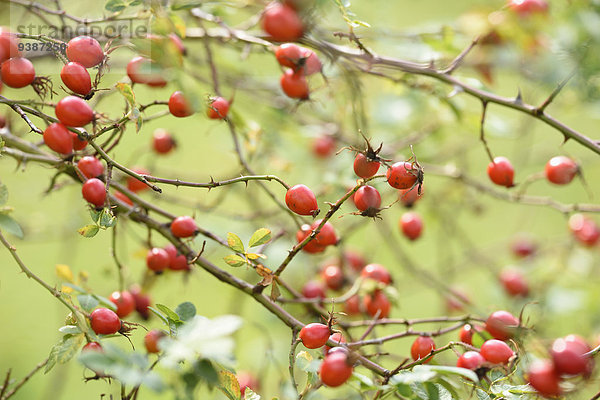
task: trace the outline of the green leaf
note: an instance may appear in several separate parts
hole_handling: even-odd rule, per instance
[[[99,302],[94,296],[87,294],[82,294],[77,296],[77,299],[80,305],[85,311],[90,312],[98,306]]]
[[[177,306],[175,311],[182,321],[186,321],[191,319],[192,318],[196,315],[196,307],[190,302],[185,302],[183,303],[182,303]]]
[[[75,325],[67,325],[60,328],[59,327],[59,332],[60,332],[66,335],[68,334],[71,335],[75,335],[81,333],[81,331],[79,327]]]
[[[156,307],[166,316],[169,321],[176,322],[181,322],[181,320],[178,314],[166,306],[162,304],[156,304]]]
[[[232,250],[236,252],[243,253],[245,252],[244,246],[241,240],[236,234],[229,232],[227,235],[227,241],[229,246]]]
[[[260,400],[261,398],[262,397],[253,391],[248,387],[246,387],[244,394],[244,400]],[[272,399],[275,400],[276,398]]]
[[[235,375],[228,371],[224,370],[218,372],[219,378],[219,383],[218,388],[225,394],[228,399],[233,400],[239,400],[241,396],[240,386]]]
[[[405,384],[409,384],[425,382],[432,380],[436,376],[436,372],[430,370],[426,368],[418,368],[422,365],[418,365],[413,368],[413,371],[404,371],[394,376],[390,380],[390,384],[398,384],[396,383]]]
[[[209,360],[203,359],[194,364],[194,371],[198,377],[205,381],[211,388],[218,384],[220,379],[219,375],[215,369],[214,365]]]
[[[7,186],[5,184],[1,183],[0,184],[0,206],[4,206],[7,202],[8,200],[8,195],[9,195]]]
[[[482,390],[478,388],[476,388],[476,393],[478,400],[491,400],[490,396],[485,392]]]
[[[92,219],[95,223],[98,223],[99,220],[103,212],[104,211],[97,211],[94,209],[90,209],[90,215]]]
[[[302,371],[310,373],[317,373],[320,367],[321,361],[313,358],[311,354],[306,351],[300,351],[296,356],[296,364]]]
[[[254,232],[249,241],[249,248],[261,245],[267,243],[271,240],[271,232],[269,229],[265,228],[261,228]]]
[[[78,232],[80,234],[84,237],[89,238],[93,237],[97,234],[99,230],[99,226],[94,224],[95,225],[87,225],[79,229]]]
[[[224,257],[224,261],[229,265],[233,267],[239,267],[243,266],[247,264],[246,260],[242,257],[238,255],[234,254]]]
[[[372,379],[364,375],[354,372],[352,376],[354,380],[360,381],[361,391],[373,390],[377,389],[377,387],[374,383]]]
[[[130,85],[124,83],[118,82],[115,86],[119,91],[125,98],[132,110],[135,109],[135,95]]]
[[[108,299],[102,296],[100,296],[96,294],[91,294],[95,299],[99,301],[99,303],[103,305],[103,306],[112,310],[112,311],[116,311],[117,308],[116,307],[115,303],[114,303]]]
[[[19,224],[11,217],[5,214],[0,214],[0,229],[4,230],[22,239],[24,235],[22,230]]]
[[[119,12],[123,10],[127,7],[127,4],[122,0],[108,0],[105,5],[105,9],[108,11],[115,12]]]
[[[85,289],[79,286],[69,282],[64,282],[63,285],[71,288],[81,293],[85,293],[86,292]]]
[[[63,364],[69,361],[79,350],[81,348],[85,338],[84,334],[82,333],[75,335],[67,335],[62,338],[61,341],[54,345],[50,351],[49,360],[46,366],[44,373],[48,372],[53,368],[56,363]]]
[[[166,316],[161,312],[155,308],[150,306],[147,308],[154,313],[156,315],[168,326],[169,324],[169,322]]]
[[[422,365],[420,366],[416,366],[413,371],[418,367],[422,367],[418,369],[424,369],[436,372],[440,374],[451,375],[459,375],[468,379],[476,383],[479,381],[477,374],[473,371],[468,369],[450,366],[426,365]]]
[[[174,11],[199,7],[203,5],[203,1],[201,1],[195,0],[197,1],[189,0],[175,0],[171,6],[171,9]]]
[[[104,209],[103,209],[99,223],[100,227],[108,228],[113,227],[116,223],[116,218],[113,214],[111,210],[107,208],[106,208]]]
[[[486,331],[473,330],[472,342],[472,346],[480,348],[484,342],[492,338],[491,334],[490,334]]]

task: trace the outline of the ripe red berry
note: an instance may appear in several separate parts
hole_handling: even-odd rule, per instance
[[[281,66],[288,67],[294,69],[296,69],[300,61],[303,56],[303,48],[293,43],[285,43],[277,47],[275,51],[275,56],[278,62]]]
[[[102,162],[96,158],[92,156],[85,156],[78,161],[77,166],[83,175],[87,178],[95,178],[101,176],[104,172],[104,168]]]
[[[60,75],[63,82],[69,89],[78,94],[85,96],[89,94],[92,88],[91,82],[91,78],[86,68],[75,62],[69,62],[63,66]]]
[[[492,313],[486,321],[485,329],[495,338],[501,340],[506,340],[511,338],[514,336],[519,325],[519,320],[507,311],[500,310]]]
[[[100,180],[96,178],[91,178],[84,183],[82,187],[82,195],[85,200],[99,208],[103,206],[105,202],[106,198],[106,189],[104,183]]]
[[[116,198],[120,201],[131,207],[133,204],[132,200],[130,199],[120,191],[115,191],[113,194],[115,198]]]
[[[292,187],[286,192],[285,201],[289,209],[299,215],[316,215],[319,209],[315,195],[307,186],[300,184]]]
[[[342,288],[345,281],[345,278],[343,272],[339,266],[335,265],[329,265],[325,266],[321,272],[321,276],[327,287],[333,290],[338,290]]]
[[[148,353],[159,353],[160,351],[158,344],[159,340],[166,336],[166,333],[161,330],[153,329],[146,333],[144,340],[144,344]]]
[[[357,209],[364,212],[368,209],[379,209],[381,205],[381,197],[379,192],[373,186],[366,185],[359,188],[354,194],[353,199],[355,205]]]
[[[320,378],[324,385],[331,387],[337,387],[343,384],[352,376],[353,368],[349,361],[347,353],[342,351],[338,352],[332,352],[326,356],[321,365],[319,373]]]
[[[480,352],[483,357],[489,362],[493,364],[506,364],[509,360],[514,354],[513,350],[504,342],[500,340],[495,339],[491,339],[484,342],[481,347]]]
[[[175,91],[170,97],[168,103],[169,110],[172,115],[176,117],[181,118],[191,116],[194,112],[192,106],[190,102],[184,95],[181,91]]]
[[[300,72],[294,72],[292,69],[285,71],[280,80],[280,84],[283,91],[288,97],[293,98],[304,100],[309,98],[309,87],[305,75]]]
[[[120,318],[123,318],[130,314],[135,308],[135,300],[133,296],[130,292],[126,291],[121,292],[116,291],[111,294],[109,300],[115,304],[117,308],[116,313]]]
[[[167,154],[175,147],[176,143],[171,134],[167,131],[159,128],[154,131],[153,136],[152,142],[152,146],[155,151],[160,154]]]
[[[212,100],[207,109],[207,116],[211,119],[225,119],[227,116],[229,110],[230,104],[227,100],[221,97],[217,97]]]
[[[302,48],[302,58],[300,63],[301,67],[301,71],[307,76],[317,73],[322,71],[322,64],[320,60],[315,52],[309,49]]]
[[[361,273],[361,277],[366,279],[369,278],[385,284],[391,284],[392,278],[388,270],[383,266],[379,264],[368,264],[362,269]]]
[[[71,127],[82,127],[91,122],[94,118],[94,113],[90,106],[81,98],[73,96],[67,96],[59,101],[55,109],[56,116],[62,124]]]
[[[458,367],[464,368],[472,370],[476,370],[482,367],[486,360],[484,358],[481,354],[475,351],[467,351],[458,358],[456,365]]]
[[[153,87],[162,87],[166,86],[167,82],[164,77],[160,67],[149,59],[141,56],[135,56],[127,65],[126,70],[127,74],[133,83],[147,84]]]
[[[349,316],[361,314],[359,313],[361,312],[360,307],[361,301],[359,296],[356,294],[347,299],[344,305],[344,310]]]
[[[387,173],[387,180],[390,185],[391,186],[397,189],[408,189],[414,186],[418,182],[419,178],[419,170],[413,166],[410,162],[398,162],[389,167]]]
[[[511,245],[511,249],[513,253],[516,257],[523,258],[528,257],[532,255],[536,252],[537,245],[531,238],[524,236],[520,236],[513,241]]]
[[[323,283],[319,281],[312,280],[307,282],[303,287],[301,292],[302,292],[303,297],[310,299],[313,298],[317,298],[322,299],[326,297],[325,288]]]
[[[324,246],[324,247],[337,244],[338,238],[335,229],[331,223],[328,220],[322,227],[319,232],[313,240],[317,242],[320,246]],[[311,225],[311,230],[316,230],[323,220],[319,219],[314,221]]]
[[[57,123],[53,123],[45,129],[43,135],[43,139],[45,144],[51,149],[61,154],[70,154],[73,150],[73,142],[72,137],[70,132],[63,124]]]
[[[495,157],[493,162],[490,162],[487,168],[487,172],[489,177],[492,182],[498,185],[508,187],[513,187],[514,170],[512,165],[508,159],[504,157]]]
[[[321,135],[313,140],[312,145],[312,150],[315,155],[320,158],[327,158],[331,156],[335,150],[336,146],[336,141],[332,136],[328,135]]]
[[[324,252],[326,246],[319,243],[319,241],[315,238],[307,243],[302,249],[304,251],[311,254]],[[313,230],[311,226],[307,224],[303,224],[300,230],[297,231],[296,236],[297,242],[300,243],[306,239],[312,232]]]
[[[116,313],[109,309],[105,308],[98,308],[91,313],[90,317],[92,330],[97,334],[113,334],[117,332],[121,329],[121,321]]]
[[[546,14],[548,11],[548,4],[546,0],[510,0],[508,5],[510,9],[514,11],[522,17],[526,17],[533,14]]]
[[[295,10],[288,5],[277,2],[271,2],[266,8],[262,17],[262,28],[274,41],[285,42],[290,42],[299,39],[302,35],[304,30],[302,21]]]
[[[559,385],[560,378],[554,367],[553,363],[548,360],[537,360],[531,364],[527,373],[527,379],[530,385],[541,395],[545,397],[555,397],[561,395],[562,391]]]
[[[506,269],[501,272],[499,278],[506,292],[511,296],[517,297],[515,296],[527,297],[529,293],[529,286],[524,276],[520,271],[513,269]]]
[[[414,241],[419,238],[422,232],[423,228],[423,222],[419,214],[412,212],[408,212],[403,214],[400,220],[400,228],[404,235],[409,239]]]
[[[344,336],[339,332],[334,332],[334,333],[330,335],[328,340],[333,342],[335,344],[333,348],[336,349],[336,348],[340,348],[342,347],[337,347],[342,344],[346,344],[347,342]],[[326,354],[326,355],[331,351],[332,347],[326,345],[324,350],[324,354]]]
[[[419,360],[427,358],[430,355],[431,351],[436,349],[435,342],[431,337],[427,336],[420,336],[416,338],[411,347],[411,355],[414,361]],[[424,363],[429,363],[433,357],[429,357]]]
[[[581,338],[575,335],[566,336],[568,337],[556,339],[553,343],[550,353],[557,373],[563,375],[577,375],[582,374],[591,370],[592,361],[590,357],[585,354],[591,350],[588,344]]]
[[[180,216],[173,220],[171,224],[171,231],[174,236],[179,238],[183,238],[190,237],[195,235],[198,228],[193,218],[188,216]]]
[[[570,218],[568,222],[569,228],[573,233],[575,237],[578,241],[584,245],[589,246],[593,246],[597,244],[600,237],[600,229],[595,221],[581,214],[573,214]]]
[[[189,270],[190,268],[188,264],[188,261],[185,255],[179,254],[176,248],[173,244],[169,244],[163,249],[168,252],[169,258],[169,263],[168,267],[172,270]]]
[[[15,57],[20,57],[20,51],[18,50],[19,44],[18,38],[12,33],[6,30],[6,28],[0,27],[0,64],[9,59]]]
[[[404,189],[399,191],[399,199],[402,204],[408,208],[412,207],[416,201],[422,197],[424,193],[424,185],[421,185],[420,191],[418,185],[408,189]]]
[[[239,384],[242,397],[245,395],[246,388],[250,388],[252,391],[257,392],[260,388],[260,384],[258,380],[251,374],[247,372],[238,372],[237,379]]]
[[[470,345],[473,345],[472,340],[474,335],[478,332],[484,331],[483,330],[483,328],[479,326],[467,324],[465,324],[461,329],[459,332],[459,337],[460,341],[466,343]]]
[[[82,150],[87,146],[88,142],[84,140],[79,139],[79,137],[75,132],[69,131],[71,135],[73,145],[73,149],[77,151]]]
[[[15,57],[3,62],[0,69],[1,78],[4,84],[13,88],[22,88],[31,84],[35,78],[35,70],[33,64],[27,58]]]
[[[329,338],[331,334],[329,329],[326,325],[318,323],[311,323],[303,327],[299,333],[299,338],[302,342],[305,347],[310,349],[314,349],[319,348],[325,345]]]
[[[146,256],[146,262],[148,269],[153,270],[151,271],[159,272],[163,271],[168,268],[170,259],[169,255],[165,249],[155,247],[149,250]]]
[[[145,321],[150,317],[150,310],[147,308],[151,305],[151,300],[148,294],[143,293],[138,285],[133,285],[129,291],[132,295],[134,299],[135,303],[135,309]]]
[[[103,349],[99,342],[90,342],[83,346],[82,351],[82,352],[91,351],[99,352],[103,352]]]
[[[564,185],[570,183],[577,174],[579,170],[577,163],[568,157],[562,156],[557,156],[549,160],[545,167],[545,174],[548,181],[558,185]]]
[[[82,65],[86,68],[91,68],[101,63],[104,57],[104,53],[100,45],[96,39],[88,36],[80,36],[70,40],[67,45],[66,52],[69,61],[76,62]]]
[[[353,270],[357,271],[362,271],[366,264],[364,257],[360,254],[354,251],[350,250],[346,250],[343,254],[344,261],[348,263]]]
[[[369,160],[365,155],[361,153],[357,153],[353,165],[354,170],[357,176],[364,178],[369,178],[375,175],[379,169],[380,165],[379,161]]]
[[[126,180],[127,188],[131,191],[135,193],[149,189],[148,185],[134,177],[128,176]],[[140,175],[148,175],[151,173],[147,169],[139,167],[133,167],[132,171]]]
[[[378,315],[378,319],[387,318],[390,312],[391,304],[389,300],[385,294],[380,290],[375,290],[375,292],[366,294],[363,299],[363,303],[366,313],[372,317]]]

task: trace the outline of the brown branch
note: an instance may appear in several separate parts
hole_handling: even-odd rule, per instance
[[[23,378],[8,392],[6,394],[4,397],[0,397],[0,400],[6,400],[13,396],[30,378],[48,363],[49,359],[50,358],[46,358],[45,360],[36,365],[32,371],[31,371]],[[4,386],[3,389],[4,391]]]

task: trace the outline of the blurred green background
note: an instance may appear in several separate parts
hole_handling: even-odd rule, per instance
[[[501,308],[518,315],[525,303],[528,325],[546,339],[578,332],[594,345],[599,326],[598,299],[598,248],[582,249],[568,234],[565,216],[553,209],[512,204],[491,198],[448,178],[426,175],[424,196],[415,209],[425,218],[424,236],[412,244],[399,234],[397,223],[404,210],[398,202],[382,213],[383,221],[351,215],[355,208],[349,201],[333,221],[343,241],[343,247],[361,252],[369,261],[384,264],[392,273],[399,296],[390,316],[404,319],[446,314],[444,295],[406,269],[407,258],[449,285],[464,290],[473,301],[466,311],[482,316]],[[276,174],[290,184],[303,183],[314,189],[323,210],[355,182],[350,151],[322,161],[310,152],[313,139],[326,132],[339,134],[338,147],[361,144],[358,127],[377,145],[384,141],[383,156],[402,161],[411,155],[407,146],[394,146],[416,132],[436,127],[413,143],[416,156],[425,164],[456,165],[487,185],[487,157],[478,138],[481,103],[460,93],[452,98],[457,114],[442,99],[453,90],[426,79],[410,81],[432,87],[421,91],[370,76],[360,76],[360,93],[351,88],[342,68],[322,55],[328,80],[311,77],[311,101],[297,106],[279,91],[280,70],[272,54],[264,49],[212,42],[225,97],[234,97],[232,112],[243,138],[243,148],[257,174]],[[85,273],[94,292],[106,296],[117,289],[116,266],[110,254],[111,232],[102,232],[90,240],[79,236],[77,229],[91,222],[79,186],[62,176],[55,191],[46,193],[55,170],[32,163],[19,165],[7,155],[0,158],[0,180],[9,187],[13,216],[25,230],[25,240],[9,237],[26,264],[45,281],[59,285],[55,264],[68,264],[76,274]],[[585,2],[554,2],[548,18],[530,24],[508,21],[512,42],[500,49],[476,48],[456,75],[505,96],[515,96],[519,90],[527,103],[539,104],[572,68],[572,57],[562,46],[567,37],[579,44],[576,14],[590,5]],[[442,66],[470,42],[479,20],[503,7],[503,1],[371,1],[354,1],[350,10],[373,27],[356,30],[368,46],[381,54],[424,62],[436,58]],[[290,333],[272,314],[198,268],[188,275],[167,273],[157,278],[150,292],[154,301],[173,307],[186,300],[195,303],[199,314],[212,317],[227,313],[240,315],[246,323],[235,335],[237,368],[259,374],[264,398],[283,394],[280,384],[286,380]],[[240,174],[227,125],[207,119],[202,112],[185,120],[168,116],[147,122],[138,134],[130,126],[112,157],[128,166],[145,166],[157,176],[203,182],[226,179]],[[19,379],[47,356],[66,318],[65,308],[33,281],[26,278],[4,249],[0,253],[0,317],[5,327],[0,335],[0,375],[11,369],[13,378]],[[543,180],[532,184],[527,192],[569,203],[597,201],[600,170],[597,155],[575,143],[562,144],[561,134],[533,119],[492,105],[485,125],[493,154],[508,156],[515,166],[517,183],[540,171],[551,156],[565,153],[581,163],[591,195],[579,179],[565,187],[551,186]],[[246,241],[254,230],[263,226],[285,235],[267,248],[267,266],[276,267],[295,241],[295,227],[263,194],[255,183],[208,190],[162,186],[164,195],[146,193],[142,196],[176,214],[194,215],[201,226],[223,237],[233,231]],[[15,399],[49,399],[100,398],[101,394],[118,396],[118,385],[100,381],[83,382],[89,375],[75,359],[65,365],[58,365],[46,376],[41,372],[20,390]],[[591,71],[581,70],[548,111],[562,121],[594,138],[600,116]],[[138,103],[165,100],[180,85],[194,88],[199,100],[212,93],[202,42],[190,40],[184,69],[206,81],[194,81],[184,72],[164,89],[135,88]],[[127,283],[139,282],[145,271],[146,232],[120,217],[117,251],[127,268]],[[284,279],[300,289],[303,283],[317,275],[321,264],[341,252],[332,248],[320,256],[300,254],[285,272]],[[334,2],[320,1],[310,17],[317,37],[337,42],[330,32],[348,30]],[[518,265],[529,279],[533,295],[525,300],[508,298],[496,276],[506,265]],[[204,5],[233,25],[260,11],[261,3],[239,2],[229,5],[215,2]],[[510,243],[519,231],[531,235],[540,246],[538,257],[520,262],[511,256]],[[123,47],[111,54],[110,70],[100,86],[108,88],[125,79],[124,66],[135,53]],[[150,149],[151,134],[156,127],[170,130],[179,142],[176,153],[157,157]],[[0,2],[0,25],[11,26],[37,19],[19,7]],[[103,4],[62,0],[63,8],[73,15],[89,18],[103,16]],[[48,57],[33,58],[38,74],[49,75],[59,87],[59,61]],[[96,106],[113,118],[121,117],[124,101],[116,92]],[[485,83],[473,65],[478,60],[489,60],[494,66],[494,83]],[[523,38],[539,33],[548,41],[535,55],[527,49]],[[205,256],[224,269],[222,258],[227,252],[208,241]],[[384,351],[407,356],[411,338],[387,343]],[[334,398],[358,396],[350,387],[319,390],[320,396]],[[39,142],[15,114],[11,118],[13,132]],[[396,199],[396,193],[382,180],[374,182],[388,205]],[[32,89],[5,90],[1,94],[14,100],[34,97]],[[252,271],[242,268],[231,272],[253,283],[261,279]],[[130,338],[138,350],[143,350],[143,330],[138,329]],[[312,321],[298,305],[287,307],[305,323]],[[456,356],[444,353],[436,362],[454,365]],[[222,398],[221,394],[202,389],[197,398]],[[283,201],[284,189],[276,183],[266,183]],[[436,339],[438,346],[458,338],[455,333]],[[140,398],[149,399],[166,397],[143,389]],[[376,328],[377,335],[391,334],[399,328]],[[393,232],[394,246],[385,245],[386,231]],[[259,210],[268,212],[266,217],[244,219]],[[156,317],[145,326],[161,327]],[[127,349],[126,339],[112,339]],[[8,107],[0,105],[0,113],[8,114]],[[156,246],[167,244],[154,236]],[[154,106],[146,116],[160,111]],[[393,369],[394,360],[383,364]]]

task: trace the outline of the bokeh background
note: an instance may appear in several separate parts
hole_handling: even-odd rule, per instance
[[[445,296],[433,285],[408,271],[408,263],[430,272],[447,285],[463,290],[473,302],[463,312],[482,316],[501,308],[518,314],[527,303],[524,314],[539,337],[549,339],[574,332],[584,336],[595,346],[600,327],[598,308],[598,249],[579,246],[567,231],[567,216],[549,207],[520,205],[499,200],[447,178],[429,175],[425,169],[425,194],[415,208],[426,221],[422,238],[409,243],[398,230],[398,219],[406,211],[398,202],[382,213],[382,221],[351,215],[355,208],[349,201],[333,221],[343,241],[339,249],[328,249],[324,256],[298,255],[283,276],[300,290],[303,283],[317,276],[321,263],[339,255],[342,248],[355,250],[392,271],[398,295],[391,317],[414,318],[448,314]],[[460,93],[444,100],[453,90],[428,79],[400,76],[421,89],[364,75],[350,78],[339,65],[323,56],[327,79],[311,78],[311,101],[298,105],[283,96],[279,88],[280,69],[272,53],[265,49],[215,41],[212,45],[225,96],[234,98],[232,114],[243,135],[243,148],[257,173],[276,174],[290,184],[305,183],[316,192],[323,210],[357,180],[352,170],[353,154],[347,151],[326,159],[316,158],[310,149],[314,139],[325,132],[339,135],[338,147],[361,144],[359,128],[376,144],[384,143],[382,155],[399,161],[410,157],[409,143],[422,164],[454,165],[490,186],[486,173],[488,158],[478,138],[481,103]],[[26,238],[9,237],[26,264],[45,281],[58,285],[55,264],[68,264],[75,274],[85,274],[94,292],[106,296],[117,288],[116,266],[110,254],[111,233],[103,231],[90,240],[80,236],[76,230],[90,222],[88,207],[80,196],[80,186],[61,176],[54,190],[47,192],[55,170],[33,163],[19,164],[5,155],[0,158],[0,180],[8,186],[13,217],[22,225]],[[500,25],[509,42],[497,48],[476,47],[456,76],[502,95],[521,95],[527,103],[539,104],[572,69],[582,42],[594,49],[600,15],[594,2],[552,2],[549,16],[526,22],[510,17]],[[489,21],[489,14],[503,10],[503,1],[369,1],[354,1],[349,9],[372,27],[356,29],[368,47],[381,54],[423,62],[448,63]],[[235,335],[237,368],[258,374],[264,397],[285,396],[280,384],[286,379],[290,331],[256,303],[197,268],[189,274],[166,273],[156,279],[150,290],[153,301],[173,307],[184,301],[194,302],[200,315],[236,314],[244,318],[244,325]],[[168,116],[147,122],[138,134],[130,126],[112,157],[128,166],[145,166],[157,176],[203,182],[231,178],[240,172],[227,126],[200,113],[184,120]],[[517,183],[542,170],[548,158],[560,154],[570,155],[582,165],[588,188],[578,179],[566,187],[552,186],[543,180],[532,183],[526,193],[551,197],[563,203],[598,202],[599,156],[575,143],[562,144],[561,134],[527,116],[490,105],[485,127],[493,154],[508,156],[515,166]],[[22,274],[6,250],[0,250],[0,300],[0,375],[10,369],[17,380],[47,356],[66,318],[65,308],[32,280]],[[176,214],[194,215],[201,226],[221,236],[233,231],[246,241],[255,229],[265,227],[285,234],[267,249],[267,266],[276,267],[295,241],[295,228],[254,183],[210,190],[162,186],[164,195],[143,194],[146,199]],[[595,60],[582,56],[576,76],[548,111],[568,125],[596,138],[599,117]],[[88,373],[75,359],[65,365],[57,365],[48,375],[36,374],[14,399],[52,399],[99,398],[103,394],[118,396],[118,385],[100,381],[83,382]],[[134,88],[139,103],[166,100],[178,86],[192,87],[200,100],[212,92],[202,41],[189,40],[185,71],[164,89]],[[139,282],[145,273],[146,231],[120,217],[116,250],[126,267],[127,283]],[[309,16],[316,37],[347,44],[330,33],[348,30],[334,1],[319,1]],[[498,281],[498,272],[510,264],[524,271],[533,292],[528,299],[508,298]],[[259,12],[264,3],[249,1],[230,4],[208,3],[202,6],[234,25]],[[100,87],[110,88],[118,81],[127,81],[123,68],[135,53],[125,46],[111,54],[109,71]],[[169,129],[180,143],[176,152],[159,157],[150,150],[151,133],[157,128]],[[20,7],[0,2],[0,25],[12,27],[24,23],[43,23]],[[514,258],[509,244],[522,232],[539,244],[538,256],[525,261]],[[63,8],[73,15],[96,18],[105,14],[102,2],[61,1]],[[60,62],[52,57],[34,57],[37,73],[49,76],[59,86]],[[116,92],[96,105],[113,118],[121,117],[124,101]],[[40,141],[16,115],[10,115],[12,131],[36,143]],[[205,256],[224,269],[227,252],[208,241]],[[321,390],[316,398],[359,398],[357,393],[347,388]],[[388,343],[384,351],[407,356],[411,338]],[[34,98],[32,89],[12,90],[6,87],[1,95],[15,99]],[[386,205],[396,201],[396,193],[383,181],[376,182]],[[244,268],[232,272],[254,283],[261,277]],[[139,329],[130,336],[138,351],[143,351],[143,330]],[[490,63],[493,81],[486,80],[476,64]],[[313,321],[300,306],[287,306],[304,322]],[[456,356],[444,353],[436,362],[454,366]],[[197,398],[222,398],[222,394],[202,389]],[[284,189],[276,183],[266,183],[283,201]],[[142,389],[140,399],[165,398],[161,395]],[[458,337],[454,333],[436,339],[438,346]],[[377,328],[378,335],[394,332],[394,328]],[[161,327],[155,317],[146,326]],[[112,339],[127,349],[126,339]],[[0,105],[0,114],[9,114],[9,108]],[[538,47],[532,47],[533,36],[540,38]],[[152,107],[146,115],[161,111]]]

